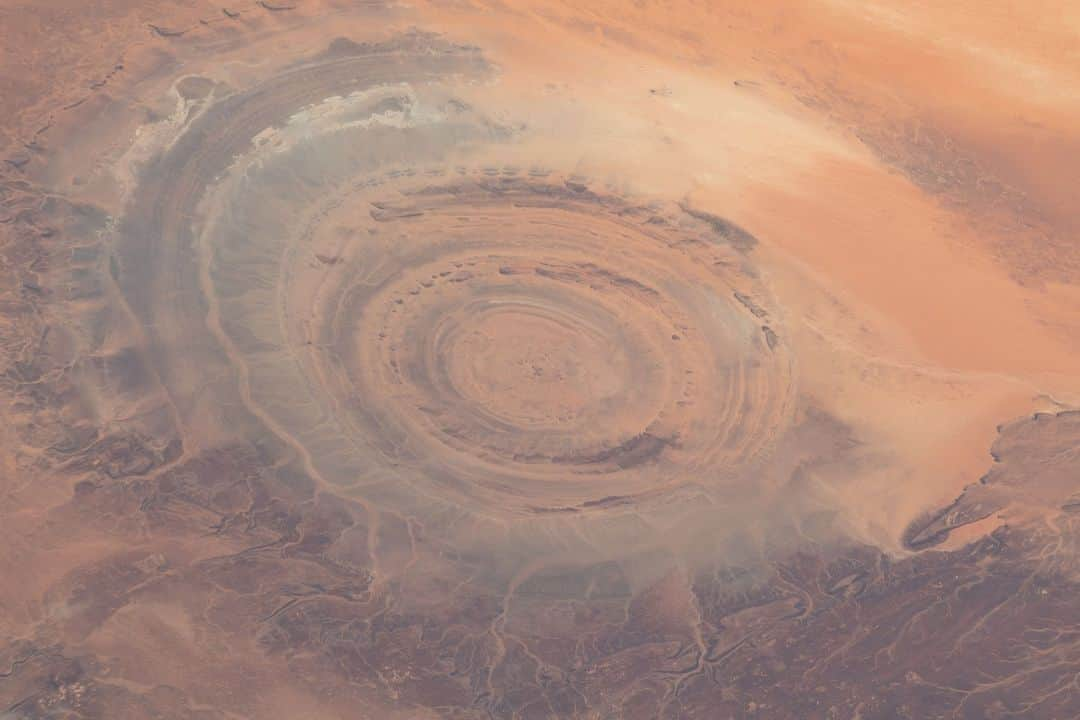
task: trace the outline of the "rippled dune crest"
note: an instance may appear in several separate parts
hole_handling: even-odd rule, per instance
[[[106,0],[92,7],[0,2],[0,258],[0,570],[0,718],[882,718],[1066,718],[1080,715],[1080,264],[1077,151],[1080,147],[1080,16],[1065,4],[733,3],[363,3],[311,0],[214,5]]]

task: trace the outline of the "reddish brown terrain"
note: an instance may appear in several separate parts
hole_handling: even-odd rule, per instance
[[[711,719],[1080,718],[1080,9],[1072,2],[838,0],[729,2],[268,0],[256,2],[0,1],[0,719]]]

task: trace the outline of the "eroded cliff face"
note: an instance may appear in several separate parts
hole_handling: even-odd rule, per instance
[[[1071,717],[1078,714],[1080,441],[1080,246],[1076,245],[1077,27],[1067,8],[760,2],[727,7],[609,3],[367,4],[328,2],[166,5],[105,1],[94,7],[6,5],[2,11],[0,233],[0,534],[0,708],[13,718],[788,718]]]

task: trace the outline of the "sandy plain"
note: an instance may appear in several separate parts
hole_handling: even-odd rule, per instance
[[[1077,539],[1080,505],[1080,43],[1080,13],[1068,3],[696,2],[488,2],[23,3],[1,2],[0,419],[0,710],[4,717],[213,718],[1064,718],[1080,714]]]

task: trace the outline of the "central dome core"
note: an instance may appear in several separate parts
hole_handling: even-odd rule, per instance
[[[610,405],[611,401],[627,392],[632,370],[624,351],[598,329],[577,323],[574,319],[536,307],[510,305],[493,308],[459,328],[447,353],[448,371],[456,391],[494,417],[511,424],[534,427],[558,427]]]

